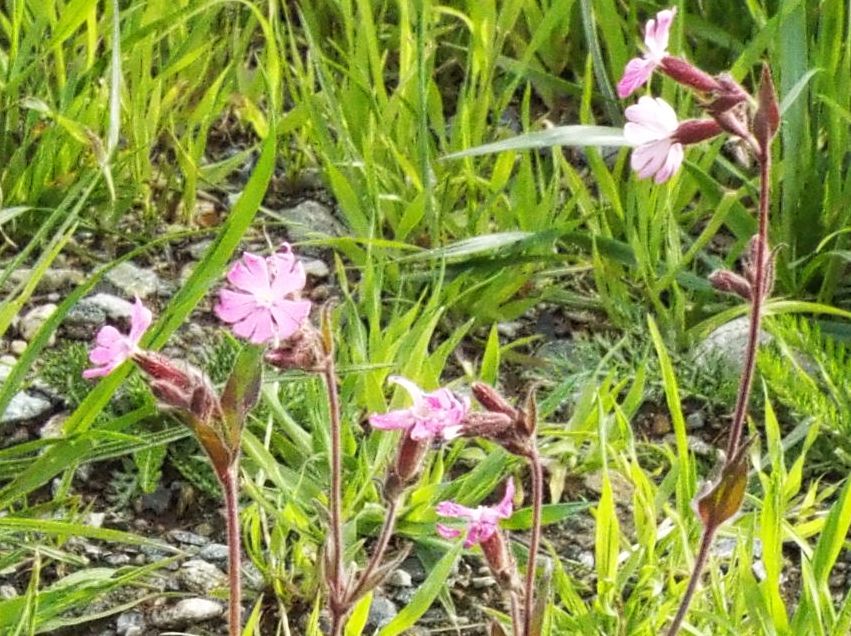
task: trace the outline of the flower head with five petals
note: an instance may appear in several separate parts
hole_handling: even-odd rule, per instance
[[[513,501],[515,490],[513,479],[509,478],[502,500],[494,506],[479,506],[475,508],[470,508],[451,501],[440,502],[436,507],[436,512],[442,516],[459,518],[468,521],[467,530],[464,547],[469,548],[476,544],[486,542],[497,532],[499,521],[511,516],[513,509]],[[449,539],[460,536],[461,531],[441,524],[437,524],[437,531],[443,537]]]
[[[131,324],[129,334],[125,336],[118,331],[115,327],[108,325],[101,328],[96,337],[96,345],[89,354],[89,359],[95,366],[84,371],[82,376],[88,379],[107,375],[138,351],[138,344],[145,332],[152,323],[152,312],[144,306],[140,299],[137,297],[131,311]]]
[[[676,7],[658,12],[655,18],[650,20],[646,24],[644,41],[646,50],[642,57],[633,58],[628,62],[623,75],[617,86],[618,97],[625,98],[647,82],[656,68],[661,65],[664,58],[669,55],[667,50],[671,25],[676,13]]]
[[[624,136],[629,143],[635,146],[631,156],[631,166],[638,174],[639,178],[647,178],[655,175],[655,183],[662,183],[668,180],[679,168],[684,158],[683,146],[675,135],[680,126],[674,109],[662,99],[644,96],[639,99],[638,103],[627,108],[625,112],[628,121],[624,129]]]
[[[217,316],[223,321],[232,325],[233,332],[238,336],[255,344],[270,343],[275,344],[295,333],[310,313],[311,301],[298,299],[298,294],[304,287],[306,280],[304,268],[296,259],[289,245],[285,244],[281,250],[267,258],[247,252],[231,268],[227,275],[228,280],[235,289],[222,289],[214,309]]]
[[[406,409],[395,410],[385,414],[374,414],[369,417],[370,424],[373,428],[385,430],[399,429],[407,431],[411,439],[416,441],[433,440],[450,440],[460,435],[464,420],[469,409],[469,400],[456,397],[449,389],[443,388],[427,394],[410,380],[393,375],[388,380],[403,387],[412,398],[413,405]]]

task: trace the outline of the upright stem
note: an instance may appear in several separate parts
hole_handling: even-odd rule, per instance
[[[523,618],[523,636],[535,636],[532,632],[532,627],[534,608],[534,597],[537,556],[540,542],[543,499],[543,469],[536,446],[529,459],[532,476],[532,488],[533,510],[532,525],[525,581],[524,609]]]
[[[734,461],[741,444],[741,437],[747,413],[755,369],[764,300],[767,290],[766,252],[768,243],[768,229],[771,161],[770,146],[758,151],[760,170],[760,193],[758,217],[758,234],[755,258],[748,340],[735,409],[726,450],[726,463]],[[708,525],[704,529],[698,554],[685,595],[666,635],[675,636],[687,612],[700,580],[717,527]]]
[[[229,636],[239,636],[241,632],[241,580],[240,576],[241,556],[241,546],[238,501],[238,486],[239,462],[238,457],[221,477],[225,498],[225,502],[227,529],[229,584],[230,591],[229,600]]]
[[[345,611],[344,602],[342,517],[342,490],[341,423],[340,408],[334,359],[332,353],[327,356],[322,372],[327,394],[331,428],[330,500],[331,547],[333,555],[328,581],[332,622],[337,629],[342,630],[342,618]]]
[[[698,552],[687,588],[677,613],[667,632],[667,636],[675,636],[677,633],[685,617],[698,585],[702,577],[703,570],[708,560],[711,546],[715,533],[716,528],[708,527],[704,529]]]
[[[394,531],[396,519],[398,514],[399,500],[399,496],[394,496],[389,502],[385,518],[378,541],[374,549],[369,561],[359,577],[357,584],[347,600],[352,603],[367,590],[366,588],[369,584],[369,580],[374,571],[381,563]]]
[[[514,636],[523,636],[523,622],[521,618],[521,611],[518,596],[516,592],[513,591],[509,593],[510,599],[510,614],[512,625],[512,632]]]

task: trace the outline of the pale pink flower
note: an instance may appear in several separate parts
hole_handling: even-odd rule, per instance
[[[234,334],[255,344],[268,343],[276,344],[294,334],[309,315],[311,305],[310,301],[299,299],[298,294],[305,286],[306,276],[303,267],[295,258],[289,245],[285,244],[281,250],[267,258],[247,252],[231,268],[227,275],[228,280],[237,291],[222,288],[214,311],[223,322],[231,323]]]
[[[469,409],[469,399],[459,399],[449,389],[443,388],[427,394],[410,380],[392,375],[388,380],[403,387],[411,397],[413,403],[411,407],[382,414],[374,414],[369,417],[370,424],[373,428],[385,430],[398,429],[406,430],[411,439],[416,441],[429,440],[450,440],[460,435],[465,417]]]
[[[635,146],[631,156],[631,165],[641,179],[655,175],[655,183],[662,183],[668,180],[679,168],[683,161],[684,155],[683,147],[676,135],[679,125],[676,114],[671,106],[661,99],[644,96],[639,99],[638,103],[627,108],[625,112],[628,121],[624,129],[624,136],[629,143]]]
[[[655,19],[651,19],[646,23],[644,40],[646,49],[642,57],[633,58],[628,62],[623,75],[617,86],[618,95],[622,98],[626,97],[648,81],[654,71],[668,55],[667,49],[669,40],[670,27],[676,13],[676,6],[669,9],[658,12]]]
[[[513,511],[513,501],[515,490],[513,479],[509,478],[502,500],[494,506],[479,506],[475,508],[470,508],[451,501],[443,501],[436,505],[436,512],[442,516],[461,518],[468,521],[466,538],[464,544],[465,549],[479,543],[486,542],[497,532],[499,521],[510,517]],[[461,531],[442,524],[437,524],[437,532],[443,537],[449,539],[460,536]]]
[[[127,336],[123,335],[113,326],[103,326],[96,335],[96,345],[89,354],[89,360],[97,366],[83,371],[83,377],[88,379],[107,375],[126,360],[139,350],[137,345],[152,322],[152,313],[142,303],[137,296],[131,312],[131,322],[130,331]]]

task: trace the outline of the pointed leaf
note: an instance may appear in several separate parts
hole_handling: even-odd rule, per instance
[[[224,418],[225,431],[233,451],[239,448],[241,434],[248,413],[258,401],[262,378],[264,346],[247,345],[242,350],[236,360],[221,397],[221,405]]]
[[[579,125],[569,125],[528,133],[507,139],[479,146],[450,154],[444,157],[445,160],[496,153],[511,150],[524,150],[560,146],[572,146],[576,147],[595,146],[630,146],[623,134],[623,129],[614,127]]]

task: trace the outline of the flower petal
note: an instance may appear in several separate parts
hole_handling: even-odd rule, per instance
[[[669,149],[663,166],[656,173],[655,182],[660,184],[666,181],[677,172],[684,159],[684,152],[682,144],[675,143]]]
[[[306,300],[277,300],[270,308],[271,314],[275,322],[275,333],[276,337],[282,340],[287,338],[297,331],[309,315],[311,307],[311,302]]]
[[[438,514],[442,516],[447,516],[471,520],[478,518],[479,513],[477,509],[472,509],[452,501],[442,501],[436,505],[435,509]]]
[[[252,295],[241,292],[235,292],[228,289],[222,289],[219,293],[219,297],[218,301],[214,307],[214,311],[218,318],[224,322],[228,323],[232,323],[240,321],[254,311],[261,309]]]
[[[152,323],[152,313],[142,302],[137,296],[131,312],[131,325],[129,335],[129,340],[134,346],[137,345],[146,331]]]
[[[649,20],[646,24],[644,42],[648,49],[650,56],[656,59],[660,59],[666,55],[669,42],[670,28],[673,20],[676,14],[676,6],[670,9],[664,10],[657,13],[655,19]]]
[[[648,81],[657,65],[656,61],[643,57],[638,57],[630,60],[625,68],[624,73],[617,86],[617,90],[619,98],[626,98]]]
[[[462,534],[460,530],[438,523],[436,526],[436,530],[438,534],[442,537],[446,539],[452,539],[456,538]]]
[[[254,294],[268,295],[270,291],[270,279],[266,259],[260,256],[247,252],[243,254],[242,259],[233,265],[227,275],[229,282],[238,289]]]
[[[662,140],[641,146],[633,150],[631,158],[631,168],[638,173],[638,177],[644,179],[656,174],[663,166],[666,160],[671,144],[670,140]]]
[[[506,484],[505,491],[502,499],[494,509],[496,515],[500,518],[506,518],[510,517],[513,511],[513,501],[515,494],[515,487],[513,478],[509,478]]]
[[[371,427],[381,430],[387,430],[408,429],[415,424],[415,420],[411,415],[408,409],[392,411],[384,414],[373,414],[369,416],[369,422]]]
[[[280,297],[302,290],[306,282],[306,275],[302,264],[296,260],[292,252],[288,251],[283,252],[279,251],[267,259],[271,277],[271,288],[274,295]]]

